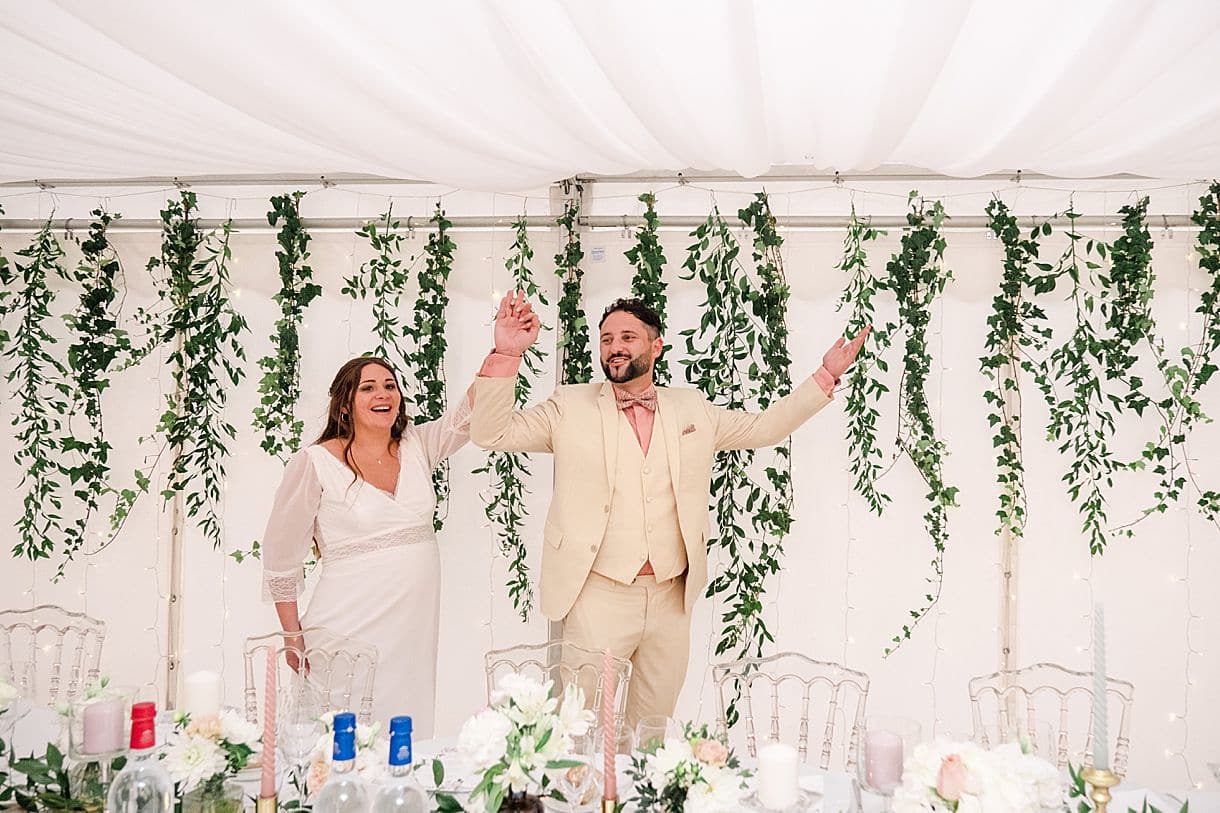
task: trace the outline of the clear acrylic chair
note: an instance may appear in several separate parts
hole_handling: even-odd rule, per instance
[[[602,689],[603,653],[558,640],[535,644],[523,644],[487,652],[484,657],[488,703],[497,682],[504,673],[516,672],[534,676],[543,681],[552,680],[554,693],[560,694],[568,683],[575,683],[584,693],[586,707],[601,715]],[[627,694],[633,667],[629,660],[612,656],[611,660],[616,680],[614,703],[616,732],[622,732],[625,721]]]
[[[70,702],[81,693],[84,687],[98,679],[100,658],[106,632],[106,623],[81,613],[71,612],[54,605],[40,605],[30,609],[0,611],[0,674],[23,695],[39,706]]]
[[[1092,673],[1073,671],[1055,663],[1039,663],[1026,667],[972,678],[968,683],[975,739],[987,747],[987,723],[995,723],[997,731],[1019,731],[1036,742],[1039,723],[1049,723],[1053,731],[1055,753],[1046,757],[1062,769],[1071,761],[1076,765],[1091,764],[1093,752],[1092,716],[1094,695]],[[1125,775],[1129,750],[1129,728],[1134,687],[1130,682],[1107,677],[1106,684],[1107,708],[1118,707],[1119,715],[1107,714],[1111,725],[1116,718],[1118,725],[1111,728],[1112,770],[1121,777]]]
[[[341,636],[324,627],[308,627],[297,633],[274,632],[247,638],[244,647],[245,688],[244,693],[245,716],[249,722],[260,723],[260,699],[265,685],[266,661],[269,651],[274,651],[277,659],[277,686],[285,686],[295,674],[288,664],[286,653],[295,652],[300,663],[308,664],[306,679],[319,691],[323,712],[356,710],[358,722],[370,724],[373,710],[373,692],[378,653],[376,646],[349,636]],[[304,650],[289,638],[304,638]]]
[[[741,741],[743,733],[746,752],[751,759],[757,756],[760,723],[765,725],[763,744],[771,740],[795,743],[801,761],[808,761],[811,718],[815,713],[823,735],[817,761],[821,770],[831,770],[833,755],[836,768],[854,772],[870,680],[865,673],[849,669],[837,663],[818,661],[796,652],[785,652],[764,658],[754,658],[713,665],[712,672],[717,689],[719,730],[733,741]],[[736,699],[737,720],[729,721],[730,702]]]

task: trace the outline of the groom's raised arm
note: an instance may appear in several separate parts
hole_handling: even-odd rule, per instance
[[[557,393],[542,404],[526,410],[514,410],[516,378],[522,355],[537,339],[540,324],[521,291],[505,296],[500,303],[495,322],[495,348],[485,361],[474,383],[475,396],[470,429],[472,442],[483,448],[501,451],[523,451],[550,452],[552,432],[560,415]]]

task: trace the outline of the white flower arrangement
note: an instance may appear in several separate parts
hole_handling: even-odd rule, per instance
[[[173,728],[162,756],[165,766],[176,786],[179,796],[205,785],[217,791],[228,777],[235,775],[247,765],[255,745],[261,740],[261,729],[248,721],[234,709],[222,709],[218,715],[209,715],[193,718],[184,712],[175,712]]]
[[[634,800],[639,810],[666,813],[728,813],[739,809],[748,792],[746,781],[748,776],[723,740],[711,735],[706,725],[685,724],[682,739],[669,739],[651,752],[642,752],[634,757],[628,773],[635,784],[636,796]]]
[[[974,743],[939,741],[918,745],[905,763],[902,784],[894,791],[893,813],[1036,813],[1043,810],[1064,808],[1065,788],[1057,770],[1053,765],[1011,743],[986,750]]]
[[[17,688],[8,683],[6,679],[0,676],[0,714],[5,713],[14,700],[18,697],[18,692]]]
[[[389,755],[389,740],[380,733],[380,722],[367,725],[358,723],[356,727],[356,751],[355,770],[367,784],[374,784],[384,777]],[[319,791],[329,778],[333,748],[333,722],[334,712],[326,712],[318,718],[323,723],[324,731],[311,753],[309,770],[306,779],[306,790],[311,795]]]
[[[471,792],[465,809],[471,811],[497,811],[508,792],[548,797],[551,791],[551,777],[545,772],[575,767],[580,764],[570,759],[573,737],[588,733],[596,717],[585,706],[583,692],[573,684],[567,684],[561,701],[552,695],[552,681],[542,682],[527,675],[508,673],[499,678],[489,707],[468,720],[462,727],[453,763],[460,773],[477,775],[480,780]],[[438,794],[438,800],[449,809],[460,809],[455,800],[446,794]]]

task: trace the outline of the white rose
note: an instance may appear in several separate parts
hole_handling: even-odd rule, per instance
[[[231,744],[238,745],[252,745],[258,742],[261,736],[261,729],[257,724],[251,723],[234,709],[223,709],[220,714],[220,737]]]
[[[507,747],[507,738],[513,727],[511,721],[497,709],[486,709],[468,720],[463,726],[459,734],[458,747],[463,756],[471,763],[470,768],[480,774],[503,757]]]
[[[174,734],[164,753],[164,766],[175,783],[180,785],[180,792],[189,792],[210,777],[225,770],[226,764],[224,751],[212,740],[200,736]]]

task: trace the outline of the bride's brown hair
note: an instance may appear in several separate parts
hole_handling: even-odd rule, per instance
[[[332,439],[344,439],[343,460],[358,478],[364,476],[350,453],[354,438],[354,424],[351,418],[351,410],[364,368],[371,364],[383,367],[392,377],[401,396],[402,388],[397,375],[390,363],[383,358],[371,356],[362,356],[350,360],[342,365],[335,375],[329,389],[330,399],[326,425],[314,444],[319,444]],[[391,440],[399,440],[409,421],[406,411],[406,396],[400,398],[399,411],[391,430]]]

